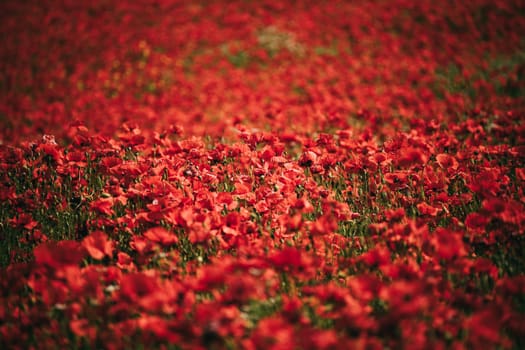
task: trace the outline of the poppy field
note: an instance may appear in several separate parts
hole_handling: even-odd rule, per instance
[[[424,0],[289,1],[67,0],[0,1],[0,343],[4,349],[525,349],[525,5],[522,1],[473,0],[461,2]]]

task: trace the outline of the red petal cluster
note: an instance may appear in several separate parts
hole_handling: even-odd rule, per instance
[[[430,0],[352,1],[205,1],[151,0],[119,1],[26,0],[0,2],[0,323],[0,346],[7,349],[358,349],[525,349],[525,125],[524,4],[521,0],[448,2]]]

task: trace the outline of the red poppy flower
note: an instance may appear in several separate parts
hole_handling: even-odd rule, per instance
[[[389,209],[384,212],[385,217],[387,221],[400,221],[405,215],[406,214],[404,208],[398,208],[396,209]]]
[[[176,343],[180,342],[181,337],[173,328],[170,321],[158,316],[152,315],[141,315],[137,321],[137,327],[141,333],[149,334],[148,333],[155,335],[156,339],[160,340],[164,340],[172,343]]]
[[[120,269],[132,271],[135,270],[135,266],[130,256],[126,253],[122,252],[118,252],[117,257],[117,262],[116,266],[120,268]]]
[[[359,259],[365,263],[369,266],[380,266],[391,263],[391,254],[389,249],[385,247],[378,246],[368,251],[360,256]]]
[[[516,174],[517,178],[518,178],[522,181],[525,181],[525,168],[517,168],[516,170]]]
[[[317,236],[329,234],[337,230],[338,224],[337,220],[331,215],[322,215],[322,216],[313,221],[308,223],[308,227],[310,228],[310,233],[315,236]]]
[[[404,172],[400,172],[395,172],[384,174],[384,178],[389,187],[393,190],[397,190],[408,187],[408,174]]]
[[[485,229],[486,225],[489,223],[490,219],[487,215],[483,215],[475,212],[468,214],[465,220],[465,225],[468,229],[473,230],[476,232],[480,232]]]
[[[468,188],[482,197],[482,198],[497,197],[500,192],[503,185],[508,184],[509,180],[508,176],[501,174],[501,170],[494,168],[488,168],[474,175],[467,185]]]
[[[421,216],[422,215],[427,215],[433,217],[437,216],[441,209],[435,207],[430,205],[425,202],[424,202],[417,204],[417,208]]]
[[[224,267],[209,265],[199,270],[198,271],[198,283],[196,288],[201,291],[204,291],[222,284],[225,282],[227,275],[227,271],[225,271]]]
[[[114,249],[114,242],[108,239],[107,235],[101,231],[95,231],[88,236],[84,238],[82,244],[86,249],[88,253],[93,259],[100,260],[104,258],[105,256],[112,257]]]
[[[161,227],[157,227],[147,230],[143,235],[144,237],[153,242],[158,243],[164,246],[169,246],[174,244],[178,242],[177,236],[173,233]]]
[[[202,243],[208,241],[212,236],[212,234],[210,230],[205,227],[200,223],[196,222],[198,223],[195,223],[189,228],[188,237],[191,243],[195,244],[198,243]]]
[[[121,297],[132,302],[136,302],[153,294],[161,292],[160,291],[159,285],[157,280],[154,276],[150,276],[143,273],[130,273],[132,274],[123,275],[120,284],[120,288],[119,292]]]
[[[295,248],[289,247],[285,247],[284,249],[277,252],[270,258],[270,262],[274,267],[279,268],[295,268],[300,267],[304,264],[301,251]]]
[[[305,167],[309,167],[316,163],[318,158],[317,154],[312,151],[307,151],[303,153],[299,159],[298,164],[301,166]]]
[[[507,204],[503,199],[499,198],[489,198],[491,199],[484,200],[482,204],[483,205],[483,209],[490,215],[494,215],[495,216],[505,211]]]
[[[92,202],[90,206],[92,210],[94,210],[99,213],[105,215],[109,216],[113,214],[114,212],[112,208],[114,203],[114,199],[111,197],[107,198],[101,198],[97,200]]]
[[[136,235],[134,235],[131,240],[130,245],[130,247],[140,254],[147,254],[152,252],[155,248],[155,243],[145,237]]]
[[[461,232],[457,232],[446,229],[439,227],[434,232],[434,237],[433,241],[435,246],[438,257],[447,261],[455,258],[462,257],[466,255],[466,249],[464,245]]]
[[[81,244],[75,241],[66,240],[58,242],[49,242],[43,243],[36,247],[33,252],[35,257],[35,261],[37,264],[47,266],[56,269],[64,267],[77,265],[84,259],[85,251]]]
[[[456,171],[458,168],[459,164],[455,157],[452,156],[448,154],[439,154],[436,156],[436,160],[438,164],[441,168],[446,169],[452,171]]]
[[[395,161],[398,166],[403,167],[409,167],[415,165],[425,165],[428,161],[428,157],[421,149],[415,148],[409,148],[401,150],[399,157]]]
[[[297,348],[292,326],[280,317],[275,316],[261,320],[253,334],[251,339],[256,349],[262,349],[285,350]]]
[[[92,340],[95,338],[96,332],[96,328],[92,325],[90,325],[88,320],[86,319],[73,319],[75,320],[71,320],[69,325],[72,332],[76,335],[80,337],[85,337]]]
[[[500,333],[501,327],[501,310],[495,310],[494,306],[475,312],[466,322],[466,326],[469,331],[468,334],[468,338],[470,345],[474,348],[482,348],[493,347],[501,342],[502,337]]]

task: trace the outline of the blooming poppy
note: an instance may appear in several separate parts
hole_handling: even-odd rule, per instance
[[[47,266],[54,269],[58,269],[69,266],[76,266],[84,259],[85,251],[82,245],[76,241],[66,240],[56,242],[46,242],[41,244],[34,248],[33,252],[35,257],[35,262],[39,265]]]
[[[108,236],[104,232],[100,231],[95,231],[83,239],[82,244],[86,249],[88,253],[93,259],[100,260],[107,256],[110,257],[113,255],[114,248],[114,242],[108,239]]]
[[[169,246],[174,244],[178,242],[177,236],[173,233],[161,227],[156,227],[149,229],[143,233],[143,236],[152,242],[160,244],[164,246]]]

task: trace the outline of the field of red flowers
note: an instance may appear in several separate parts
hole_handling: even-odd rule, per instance
[[[473,0],[461,2],[425,0],[288,1],[66,0],[0,1],[0,349],[521,349],[525,347],[525,8],[524,1]]]

